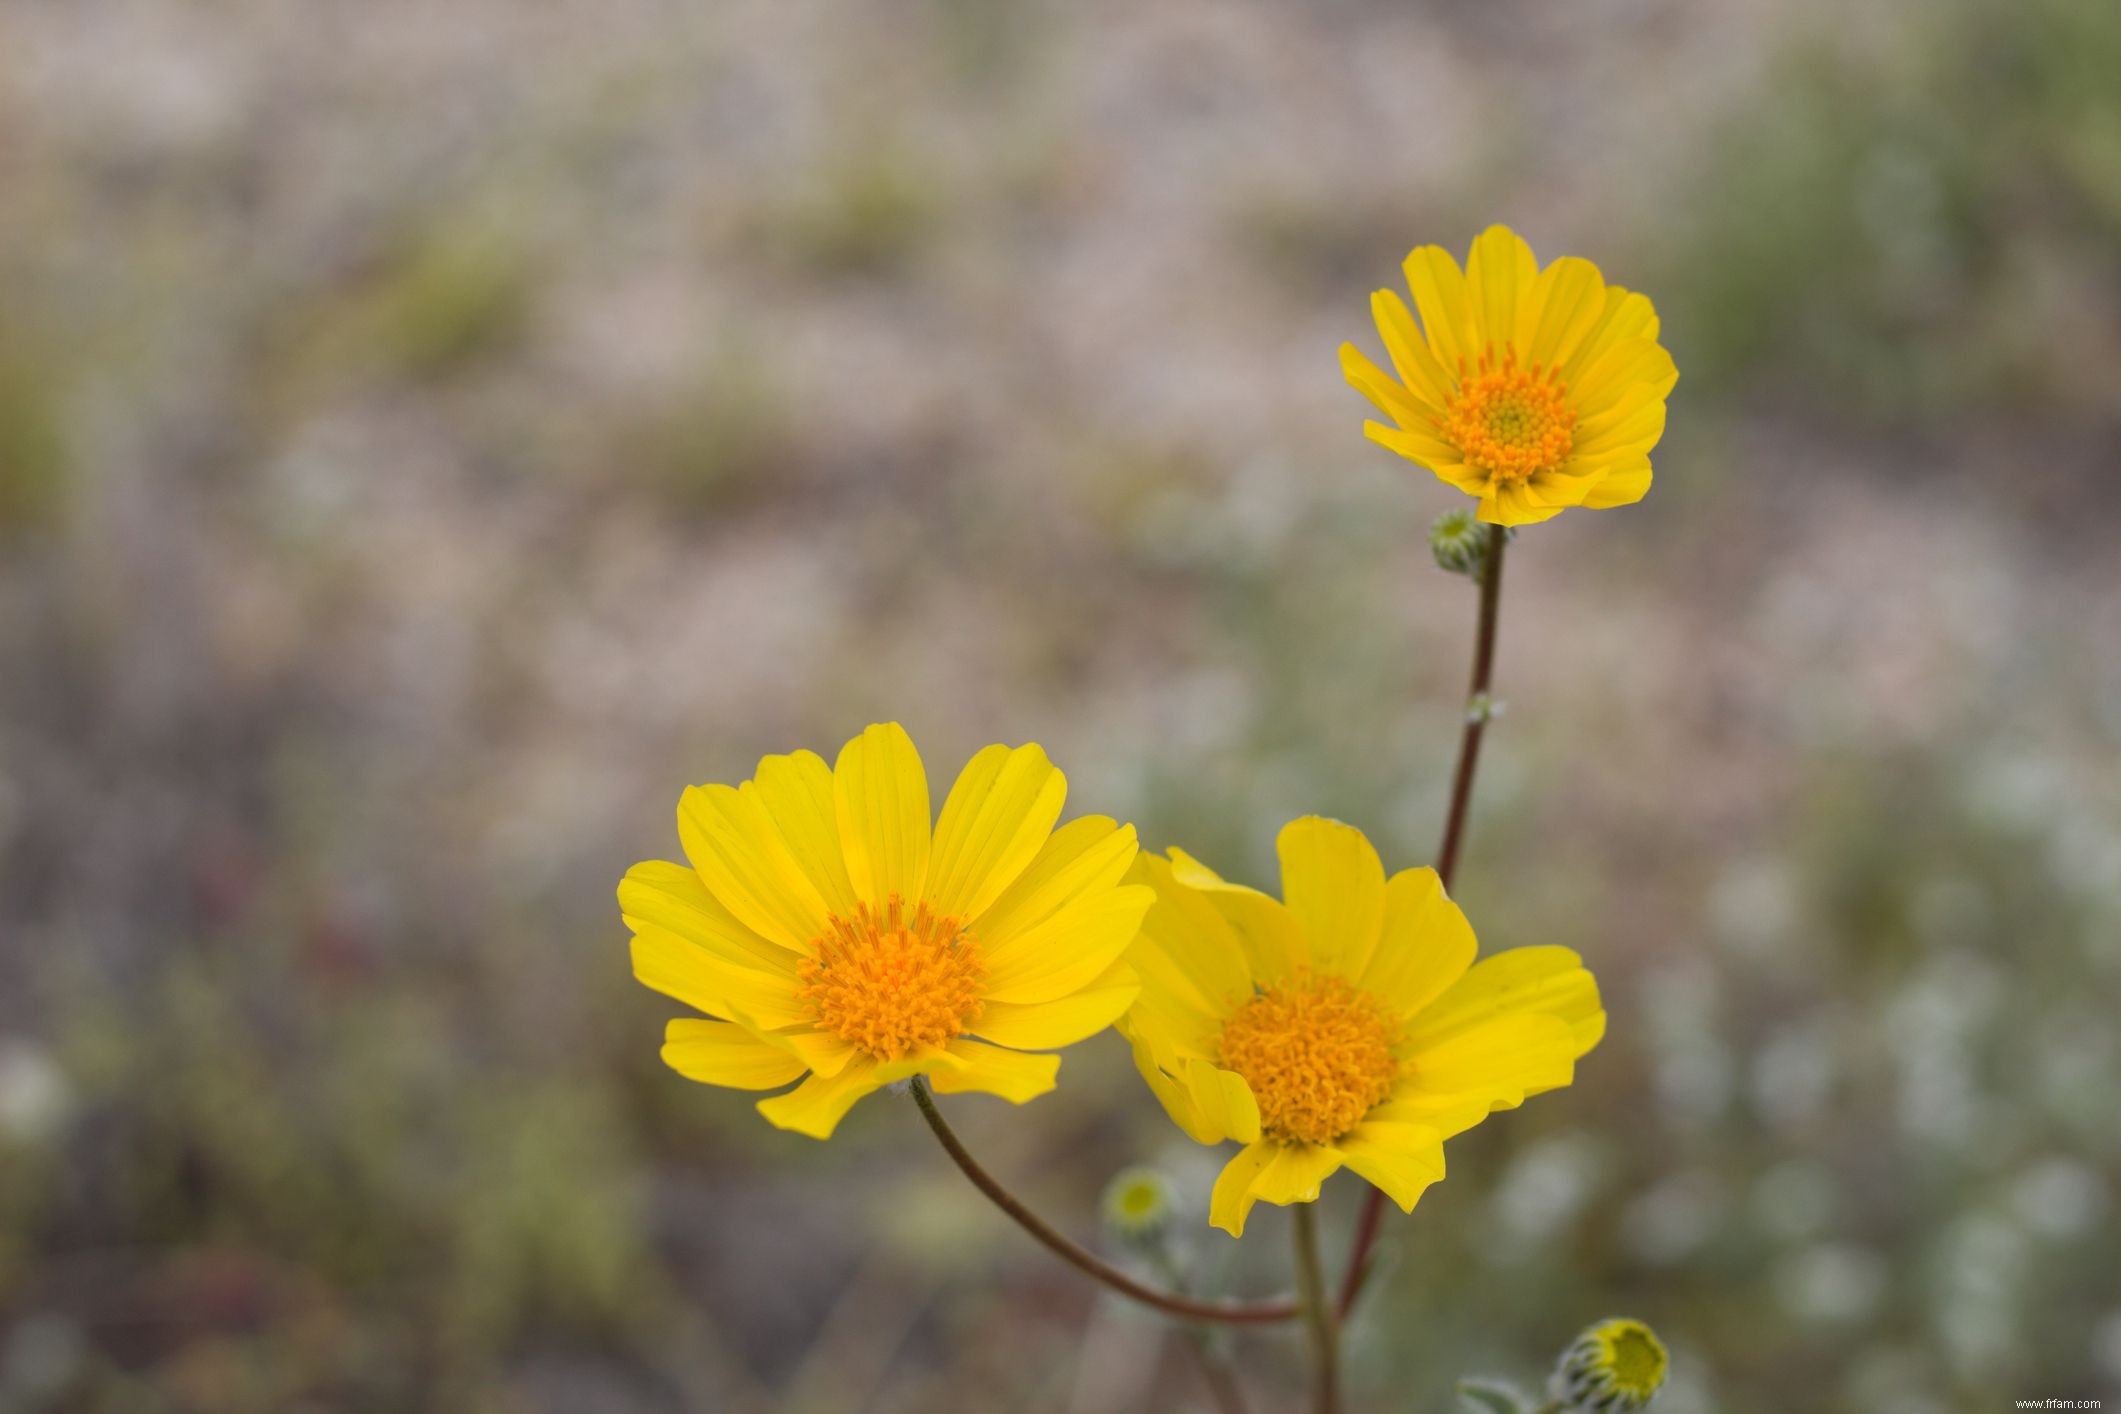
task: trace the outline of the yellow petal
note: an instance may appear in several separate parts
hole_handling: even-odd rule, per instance
[[[1119,960],[1140,929],[1142,917],[1154,899],[1150,888],[1129,884],[1073,902],[1041,924],[994,946],[981,939],[988,971],[982,994],[985,1000],[1012,1003],[1048,1002],[1082,989]]]
[[[1067,788],[1062,773],[1053,767],[1042,748],[1034,744],[1012,750],[1004,745],[989,746],[971,758],[946,799],[936,830],[925,898],[943,915],[967,921],[989,907],[1026,869],[1049,840],[1064,803]]]
[[[714,1016],[740,1021],[760,1030],[809,1025],[812,1018],[797,996],[798,981],[793,971],[770,971],[735,964],[658,927],[646,926],[637,930],[630,947],[635,976],[644,985]]]
[[[1228,1137],[1248,1143],[1260,1137],[1261,1127],[1256,1098],[1243,1076],[1200,1058],[1183,1062],[1182,1080],[1195,1103],[1205,1129],[1214,1133],[1216,1142]]]
[[[1602,1034],[1602,1010],[1595,980],[1572,950],[1555,945],[1512,949],[1482,960],[1412,1020],[1405,1036],[1410,1049],[1433,1045],[1500,1017],[1521,1013],[1555,1016],[1566,1023],[1587,1050],[1596,1038],[1591,1033],[1595,1024]]]
[[[1485,1096],[1495,1108],[1513,1107],[1527,1097],[1573,1083],[1573,1063],[1579,1052],[1570,1026],[1556,1016],[1522,1013],[1499,1017],[1438,1042],[1409,1045],[1409,1087],[1420,1093]]]
[[[856,899],[845,865],[837,821],[831,767],[813,751],[763,757],[750,785],[776,829],[791,864],[807,879],[832,913],[851,918]]]
[[[1600,509],[1635,503],[1641,500],[1650,488],[1652,480],[1651,463],[1646,455],[1607,471],[1590,489],[1583,504],[1588,508]]]
[[[1461,358],[1466,357],[1473,340],[1469,332],[1467,281],[1453,257],[1441,247],[1430,245],[1411,251],[1404,264],[1404,272],[1422,322],[1424,333],[1440,365],[1455,379]]]
[[[1175,1124],[1190,1137],[1203,1144],[1215,1144],[1226,1136],[1218,1130],[1209,1126],[1189,1088],[1166,1069],[1159,1057],[1159,1052],[1149,1038],[1130,1032],[1129,1037],[1134,1062],[1143,1079]]]
[[[1469,319],[1474,332],[1473,353],[1483,352],[1492,345],[1499,355],[1502,346],[1517,337],[1519,303],[1527,297],[1537,275],[1536,259],[1527,243],[1507,227],[1498,225],[1489,227],[1473,242],[1466,269]]]
[[[1148,1038],[1164,1052],[1183,1057],[1212,1057],[1224,1016],[1208,1012],[1190,999],[1189,986],[1177,966],[1163,951],[1137,944],[1124,956],[1141,981],[1142,990],[1122,1022],[1129,1035]]]
[[[1534,476],[1528,484],[1528,493],[1539,504],[1562,509],[1582,504],[1586,496],[1602,477],[1602,473],[1543,471]]]
[[[667,1065],[688,1078],[704,1083],[740,1089],[759,1090],[776,1088],[797,1079],[807,1069],[800,1058],[779,1047],[758,1039],[742,1027],[728,1022],[678,1019],[669,1022],[661,1055]]]
[[[1562,257],[1539,273],[1520,312],[1518,344],[1523,360],[1554,368],[1568,358],[1603,317],[1606,288],[1601,273],[1593,262],[1574,257]]]
[[[1653,339],[1639,338],[1617,343],[1590,364],[1568,388],[1568,401],[1585,420],[1598,417],[1630,397],[1646,402],[1664,397],[1676,383],[1678,374],[1671,354]]]
[[[1403,1080],[1386,1102],[1373,1109],[1358,1129],[1374,1124],[1410,1125],[1433,1131],[1440,1140],[1447,1140],[1476,1126],[1496,1108],[1490,1096],[1476,1093],[1428,1093]]]
[[[1446,1176],[1442,1139],[1432,1127],[1369,1119],[1335,1144],[1349,1168],[1378,1188],[1404,1211],[1411,1211],[1425,1188]]]
[[[1418,416],[1427,417],[1441,414],[1456,383],[1455,369],[1447,370],[1437,359],[1403,301],[1391,290],[1378,290],[1372,296],[1372,314],[1404,390],[1402,400],[1412,403]]]
[[[834,769],[836,812],[849,878],[856,894],[873,906],[881,906],[894,894],[910,904],[923,898],[931,845],[931,811],[926,778],[918,753],[904,729],[896,723],[872,725],[842,749]]]
[[[874,1060],[864,1055],[849,1063],[837,1076],[825,1077],[813,1074],[793,1090],[759,1102],[757,1108],[775,1126],[819,1139],[828,1139],[853,1103],[887,1083]]]
[[[1229,883],[1175,846],[1169,852],[1173,881],[1204,892],[1242,946],[1252,980],[1262,987],[1284,981],[1296,970],[1311,963],[1310,947],[1300,923],[1281,901],[1247,886]]]
[[[1436,474],[1451,484],[1457,485],[1471,471],[1463,465],[1458,449],[1431,434],[1386,426],[1374,421],[1365,421],[1365,435],[1372,441]],[[1478,473],[1483,480],[1486,473]]]
[[[821,1076],[835,1076],[862,1052],[851,1043],[836,1035],[805,1025],[797,1027],[760,1033],[760,1038],[780,1047],[801,1059],[810,1070]]]
[[[1362,832],[1355,827],[1319,816],[1305,816],[1287,824],[1276,839],[1286,905],[1304,929],[1314,967],[1345,978],[1360,975],[1376,949],[1385,903],[1385,877],[1378,855]]]
[[[1274,1159],[1279,1146],[1269,1141],[1255,1141],[1244,1148],[1228,1162],[1218,1177],[1211,1194],[1210,1224],[1236,1237],[1242,1237],[1246,1221],[1254,1202],[1253,1186],[1261,1173]]]
[[[975,1092],[991,1094],[1019,1104],[1053,1089],[1061,1058],[1056,1055],[1018,1052],[959,1037],[948,1044],[947,1053],[965,1063],[962,1069],[936,1069],[929,1080],[936,1092],[946,1094]]]
[[[1102,816],[1086,816],[1065,824],[1051,834],[1030,863],[987,909],[969,921],[976,936],[989,948],[1007,944],[1021,934],[1045,922],[1070,903],[1112,888],[1125,876],[1138,850],[1134,829]]]
[[[1437,439],[1431,409],[1417,400],[1406,387],[1379,369],[1351,343],[1344,343],[1340,350],[1341,365],[1346,380],[1364,394],[1377,409],[1428,444],[1448,449],[1446,444]]]
[[[1663,401],[1622,407],[1586,424],[1573,456],[1592,466],[1603,460],[1609,464],[1649,452],[1662,437],[1667,422],[1667,408]]]
[[[678,810],[679,834],[685,853],[713,896],[750,930],[790,950],[800,950],[822,933],[829,910],[818,890],[795,864],[758,795],[720,784],[690,787],[683,793]]]
[[[1387,883],[1380,941],[1366,969],[1357,975],[1358,986],[1397,1016],[1413,1016],[1466,974],[1477,952],[1476,939],[1461,910],[1445,894],[1435,869],[1421,868],[1399,872]]]
[[[1276,1144],[1274,1157],[1253,1180],[1252,1195],[1255,1199],[1279,1205],[1316,1201],[1323,1181],[1342,1167],[1343,1157],[1333,1145],[1293,1144]]]
[[[1138,857],[1130,877],[1143,882],[1154,891],[1154,902],[1144,917],[1138,949],[1150,955],[1143,961],[1145,984],[1204,1015],[1220,1018],[1255,992],[1246,948],[1208,895],[1179,881],[1170,862],[1146,852]]]
[[[1617,344],[1639,338],[1656,338],[1658,331],[1658,322],[1650,301],[1644,295],[1609,284],[1605,292],[1605,307],[1598,321],[1564,363],[1562,369],[1564,381],[1573,386],[1587,368]]]
[[[1531,498],[1523,486],[1496,482],[1488,486],[1476,511],[1477,518],[1486,523],[1514,526],[1539,523],[1558,515],[1562,508],[1547,506]]]
[[[997,1044],[1022,1049],[1057,1048],[1075,1044],[1113,1025],[1129,1008],[1140,994],[1141,984],[1134,970],[1125,963],[1116,964],[1082,990],[1051,1002],[1027,1004],[986,1001],[972,1033]]]
[[[737,964],[772,971],[787,971],[795,965],[796,955],[784,947],[766,940],[745,926],[708,891],[697,873],[689,866],[664,861],[646,861],[632,867],[617,888],[622,919],[635,931],[655,927]]]

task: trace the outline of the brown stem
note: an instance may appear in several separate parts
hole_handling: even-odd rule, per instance
[[[1204,1301],[1159,1290],[1143,1284],[1060,1233],[1021,1202],[975,1160],[941,1114],[923,1078],[914,1077],[911,1087],[914,1100],[943,1147],[970,1181],[1001,1210],[1057,1256],[1120,1294],[1178,1317],[1195,1321],[1261,1325],[1292,1319],[1297,1309],[1293,1302],[1228,1303]]]
[[[1468,699],[1445,826],[1435,868],[1446,891],[1452,884],[1461,849],[1480,747],[1491,711],[1488,702],[1497,637],[1499,595],[1508,530],[1501,525],[1491,525],[1483,559],[1478,619]],[[1374,1187],[1368,1192],[1357,1226],[1338,1299],[1338,1314],[1344,1319],[1358,1297],[1368,1272],[1370,1254],[1382,1222],[1385,1194]]]
[[[1319,1259],[1314,1203],[1299,1203],[1291,1209],[1301,1304],[1310,1330],[1314,1383],[1313,1414],[1337,1414],[1339,1406],[1338,1383],[1338,1319],[1334,1304],[1328,1298],[1322,1265]]]

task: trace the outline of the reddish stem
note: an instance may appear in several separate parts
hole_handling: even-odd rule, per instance
[[[1015,1197],[974,1159],[942,1116],[924,1080],[915,1077],[911,1088],[917,1106],[949,1156],[986,1197],[1042,1244],[1065,1261],[1119,1293],[1174,1316],[1197,1322],[1260,1324],[1286,1321],[1298,1313],[1294,1302],[1227,1303],[1204,1301],[1150,1287],[1110,1264],[1059,1232]]]
[[[1489,697],[1496,643],[1500,586],[1508,531],[1500,525],[1490,526],[1483,562],[1477,631],[1467,706],[1444,831],[1435,868],[1446,891],[1451,888],[1462,845],[1479,751],[1491,712]],[[1338,1300],[1339,1316],[1344,1320],[1359,1295],[1368,1272],[1371,1251],[1379,1232],[1386,1202],[1384,1193],[1373,1186],[1367,1195],[1355,1232]]]

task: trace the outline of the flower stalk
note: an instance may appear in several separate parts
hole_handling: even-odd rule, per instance
[[[1310,1334],[1312,1350],[1314,1414],[1338,1414],[1339,1321],[1335,1304],[1329,1299],[1318,1247],[1315,1204],[1305,1203],[1291,1209],[1300,1300]]]
[[[1286,1301],[1239,1303],[1206,1301],[1150,1287],[1065,1236],[1028,1207],[976,1161],[942,1115],[925,1081],[916,1075],[911,1084],[913,1099],[943,1148],[975,1187],[1030,1235],[1063,1260],[1121,1295],[1177,1317],[1191,1321],[1239,1324],[1269,1324],[1291,1319],[1297,1312],[1296,1304]]]
[[[1468,698],[1445,824],[1435,868],[1446,891],[1452,887],[1463,841],[1479,754],[1486,728],[1494,714],[1490,692],[1498,633],[1500,594],[1504,557],[1511,533],[1504,525],[1490,525],[1481,565],[1479,606]],[[1345,1270],[1336,1310],[1344,1321],[1363,1289],[1384,1212],[1385,1194],[1373,1186],[1366,1196]]]

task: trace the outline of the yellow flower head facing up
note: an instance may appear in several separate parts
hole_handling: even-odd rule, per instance
[[[662,1058],[694,1081],[754,1091],[796,1086],[758,1104],[774,1125],[825,1139],[856,1100],[893,1081],[924,1074],[939,1093],[982,1091],[1021,1103],[1053,1088],[1060,1057],[1039,1053],[1084,1039],[1112,1024],[1137,998],[1139,983],[1123,956],[1154,894],[1125,880],[1138,850],[1133,829],[1094,815],[1057,827],[1066,783],[1039,746],[989,746],[971,759],[933,820],[926,776],[912,741],[898,724],[872,726],[845,747],[832,767],[810,751],[764,758],[749,782],[687,788],[677,810],[684,863],[650,861],[632,867],[617,891],[639,981],[705,1014],[669,1022]]]
[[[1606,283],[1596,265],[1576,257],[1561,258],[1541,270],[1525,240],[1499,224],[1475,239],[1464,271],[1440,246],[1421,246],[1403,264],[1420,322],[1395,291],[1379,290],[1372,297],[1372,311],[1396,375],[1388,375],[1350,343],[1340,349],[1343,374],[1394,424],[1366,423],[1371,439],[1434,472],[1441,480],[1479,498],[1479,519],[1504,526],[1541,522],[1572,506],[1607,508],[1639,501],[1652,484],[1649,454],[1664,433],[1667,397],[1679,377],[1670,353],[1658,342],[1659,321],[1647,297]]]
[[[1601,1039],[1605,1024],[1596,983],[1574,952],[1559,946],[1524,947],[1475,962],[1475,935],[1431,868],[1407,870],[1387,879],[1377,854],[1359,829],[1317,816],[1286,825],[1279,838],[1283,899],[1227,882],[1179,850],[1137,858],[1132,876],[1156,894],[1128,958],[1141,978],[1141,995],[1119,1023],[1145,1080],[1175,1122],[1199,1143],[1242,1142],[1212,1191],[1211,1223],[1238,1236],[1255,1201],[1285,1204],[1314,1200],[1325,1178],[1348,1166],[1410,1211],[1425,1187],[1444,1176],[1442,1141],[1535,1094],[1572,1083],[1575,1062]]]

